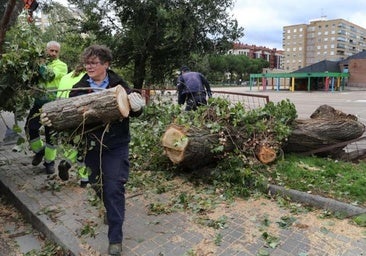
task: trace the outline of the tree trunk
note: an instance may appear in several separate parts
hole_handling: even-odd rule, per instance
[[[58,100],[47,103],[43,106],[41,112],[46,113],[52,124],[53,129],[60,131],[70,128],[75,128],[83,126],[84,124],[101,123],[106,123],[120,119],[128,116],[130,108],[127,95],[125,89],[119,85],[116,87],[99,92],[87,94],[76,97]]]
[[[224,150],[218,153],[214,153],[213,149],[215,145],[218,145],[220,137],[219,134],[213,134],[208,131],[210,130],[192,128],[188,129],[184,128],[184,127],[172,124],[167,129],[162,138],[162,144],[166,154],[171,161],[175,164],[179,164],[187,168],[192,169],[208,165],[216,161],[220,155],[233,150],[233,146],[230,142],[222,144],[224,146]]]
[[[284,148],[284,152],[293,152],[297,153],[312,152],[322,155],[331,155],[336,156],[342,153],[344,147],[348,144],[343,144],[340,142],[345,142],[353,140],[362,136],[365,131],[365,126],[357,120],[357,117],[343,113],[327,105],[322,105],[312,114],[310,119],[296,120],[293,130]],[[327,147],[332,145],[336,147]],[[324,151],[320,149],[324,147]]]
[[[235,135],[245,133],[245,127],[227,128],[233,133],[229,135],[212,134],[208,129],[189,128],[189,129],[175,125],[171,125],[167,129],[162,138],[162,142],[165,152],[168,157],[174,164],[178,164],[190,169],[206,166],[217,161],[227,153],[232,151],[240,145],[242,147],[247,147],[249,152],[254,152],[255,156],[261,163],[268,164],[275,160],[279,149],[275,146],[281,144],[271,141],[266,141],[265,137],[258,136],[262,141],[256,141],[256,145],[253,149],[251,144],[244,143],[253,139]],[[359,138],[365,132],[365,127],[362,123],[358,122],[355,116],[345,114],[326,105],[322,105],[312,115],[310,119],[300,120],[295,120],[295,126],[286,144],[283,148],[285,152],[295,152],[295,153],[308,152],[317,149],[320,154],[337,156],[341,159],[346,156],[342,150],[345,146],[353,140]],[[214,150],[221,145],[223,150]],[[235,138],[235,143],[227,138]],[[347,156],[352,156],[348,152]]]
[[[22,5],[24,5],[22,2],[14,0],[8,0],[6,4],[6,7],[0,21],[0,54],[3,53],[3,46],[5,38],[6,33],[7,31],[13,23],[15,23],[16,19],[21,11],[22,9]],[[5,5],[5,2],[1,4]],[[0,57],[1,59],[1,54]]]
[[[232,140],[226,138],[226,136],[222,134],[213,134],[207,129],[191,128],[187,129],[182,126],[179,126],[172,124],[167,129],[162,138],[162,143],[165,153],[174,164],[178,164],[189,169],[193,169],[212,164],[221,158],[228,152],[231,152],[236,148]],[[276,151],[272,148],[265,145],[257,145],[254,151],[258,159],[263,163],[267,164],[275,160],[276,156]],[[241,142],[235,141],[235,144],[242,144]]]

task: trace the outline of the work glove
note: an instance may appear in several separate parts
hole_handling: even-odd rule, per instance
[[[131,109],[133,112],[137,112],[137,111],[141,110],[141,108],[145,106],[145,101],[139,93],[133,92],[132,93],[128,95],[128,97]]]
[[[41,113],[40,117],[40,121],[44,126],[48,126],[48,127],[52,126],[51,120],[49,119],[46,113]]]
[[[212,93],[213,92],[209,91],[206,93],[208,94],[208,98],[212,98]]]

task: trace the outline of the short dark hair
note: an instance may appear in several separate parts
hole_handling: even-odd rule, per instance
[[[182,72],[187,72],[191,70],[186,66],[182,66],[180,70]]]
[[[84,51],[81,57],[82,62],[85,63],[89,58],[98,57],[101,62],[103,63],[112,61],[112,55],[111,50],[107,47],[103,45],[93,45],[88,47],[84,50]]]

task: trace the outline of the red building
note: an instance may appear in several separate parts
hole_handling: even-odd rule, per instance
[[[240,43],[234,43],[233,48],[227,52],[229,53],[228,54],[240,55],[244,55],[252,59],[263,59],[269,62],[269,68],[272,69],[283,69],[283,63],[284,53],[282,50],[278,50],[275,48],[271,49],[267,47],[261,46],[251,45]]]

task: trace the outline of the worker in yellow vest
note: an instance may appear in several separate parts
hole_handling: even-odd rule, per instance
[[[56,91],[58,88],[61,78],[67,73],[68,69],[67,64],[59,59],[60,49],[61,47],[59,43],[55,41],[49,41],[46,46],[46,57],[43,64],[40,65],[39,70],[39,82],[38,87],[43,89],[42,93],[38,92],[35,96],[34,104],[29,113],[26,122],[25,129],[30,145],[31,149],[35,154],[32,160],[32,165],[37,166],[44,160],[44,164],[47,174],[53,174],[55,171],[54,165],[57,151],[54,142],[53,131],[49,127],[45,127],[45,139],[46,145],[44,145],[40,135],[40,129],[42,125],[40,122],[40,110],[44,104],[56,99]]]
[[[80,178],[80,185],[83,187],[87,185],[89,173],[86,167],[78,157],[78,150],[74,146],[69,144],[63,150],[63,155],[65,159],[61,160],[58,166],[58,174],[61,179],[65,181],[69,179],[69,171],[73,166],[77,171]],[[64,76],[63,76],[60,82],[57,93],[57,99],[61,99],[68,98],[73,85],[80,81],[80,80],[86,73],[84,66],[80,64],[75,67],[75,69]]]

